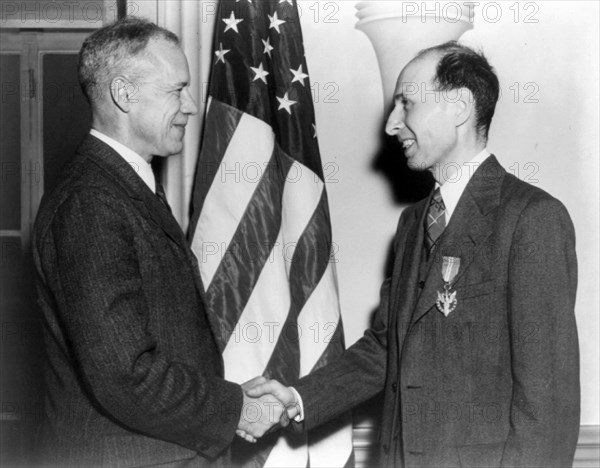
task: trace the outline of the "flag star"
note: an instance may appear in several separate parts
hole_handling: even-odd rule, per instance
[[[233,11],[232,10],[229,18],[222,18],[222,21],[227,25],[224,31],[225,32],[226,32],[231,29],[233,30],[237,33],[239,33],[237,26],[239,23],[243,21],[243,19],[236,19]]]
[[[264,50],[263,53],[265,53],[269,55],[269,58],[271,58],[271,52],[274,48],[274,47],[270,45],[270,38],[267,38],[267,40],[262,40],[264,46]]]
[[[291,116],[291,106],[297,103],[297,101],[290,100],[288,94],[288,92],[286,92],[283,97],[284,98],[276,97],[280,104],[278,110],[285,109]]]
[[[224,57],[226,53],[227,53],[231,50],[229,49],[223,49],[222,43],[220,43],[219,46],[219,50],[217,50],[216,49],[215,54],[217,57],[217,61],[216,59],[215,64],[221,61],[224,63],[225,63]]]
[[[313,130],[314,131],[313,138],[317,138],[317,129],[315,124],[312,124]]]
[[[308,76],[307,74],[303,73],[302,67],[302,63],[297,70],[290,69],[290,70],[294,76],[293,80],[292,78],[292,83],[299,81],[304,87],[304,81]]]
[[[278,19],[277,12],[274,12],[273,16],[269,15],[268,14],[269,19],[271,22],[269,28],[269,29],[274,28],[279,34],[280,32],[279,27],[280,25],[285,23],[286,21]]]
[[[265,84],[267,83],[266,76],[269,75],[269,72],[264,70],[263,68],[263,64],[261,63],[258,68],[252,67],[250,67],[255,74],[255,76],[252,81],[256,81],[257,79],[261,79]]]

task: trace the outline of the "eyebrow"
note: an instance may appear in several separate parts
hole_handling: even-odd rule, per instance
[[[182,87],[186,87],[190,84],[188,83],[190,82],[184,81],[173,84],[172,86],[177,88]]]

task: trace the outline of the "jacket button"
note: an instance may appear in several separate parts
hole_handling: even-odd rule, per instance
[[[393,383],[391,387],[392,391],[395,393],[397,390],[397,383]]]
[[[422,288],[423,290],[425,283],[424,281],[420,281],[418,284],[418,286],[421,290]]]

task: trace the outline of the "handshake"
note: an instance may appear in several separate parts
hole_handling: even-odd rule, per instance
[[[297,417],[300,413],[300,404],[297,399],[294,391],[275,380],[268,380],[264,377],[259,376],[241,385],[243,392],[243,405],[236,434],[248,442],[255,443],[257,439],[279,427],[286,427],[291,419]]]

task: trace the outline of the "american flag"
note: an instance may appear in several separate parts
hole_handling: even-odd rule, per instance
[[[339,304],[328,203],[317,139],[314,110],[296,1],[221,0],[217,17],[208,104],[193,196],[193,213],[190,226],[192,249],[197,256],[206,293],[205,300],[225,363],[225,378],[241,384],[261,374],[289,385],[343,353],[344,339]],[[297,467],[341,467],[353,462],[351,423],[348,415],[316,433],[301,435],[278,433],[264,438],[255,446],[240,441],[234,449],[235,461],[244,466]]]

